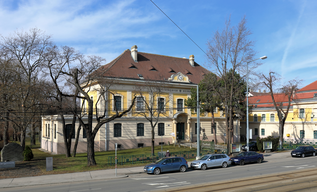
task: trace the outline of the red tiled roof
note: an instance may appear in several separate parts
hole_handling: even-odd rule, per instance
[[[306,86],[301,89],[298,90],[298,92],[306,91],[310,91],[315,90],[317,91],[317,79],[316,81]]]
[[[161,55],[139,52],[137,58],[138,62],[135,62],[132,58],[131,51],[127,49],[118,57],[114,60],[96,70],[93,74],[100,76],[109,77],[121,78],[128,79],[140,79],[138,74],[142,75],[146,80],[166,81],[174,74],[180,72],[185,75],[188,76],[191,82],[197,84],[203,79],[203,75],[211,72],[196,63],[192,67],[189,62],[189,59],[173,57]]]
[[[309,99],[314,98],[314,94],[316,94],[317,92],[317,91],[313,91],[315,92],[308,92],[300,93],[296,93],[296,98],[294,99]]]
[[[273,107],[274,107],[272,99],[270,93],[264,93],[250,92],[254,95],[253,97],[249,97],[249,105],[256,105],[256,108]],[[295,102],[302,99],[310,99],[314,98],[315,94],[317,94],[317,81],[316,81],[312,83],[297,91],[296,91],[295,95],[291,101],[293,101],[294,99]],[[287,106],[288,99],[286,94],[274,94],[274,98],[277,103],[283,102],[283,106]]]
[[[270,103],[272,103],[273,102],[270,93],[266,93],[266,94],[250,97],[249,98],[249,103],[252,104]],[[287,102],[288,100],[287,96],[284,94],[274,94],[274,98],[276,102]]]

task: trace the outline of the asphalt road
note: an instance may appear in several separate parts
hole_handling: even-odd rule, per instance
[[[96,192],[113,191],[128,192],[151,191],[169,189],[175,187],[211,182],[254,177],[268,174],[279,173],[295,170],[303,170],[317,167],[317,157],[296,158],[292,158],[289,152],[285,153],[273,153],[265,154],[264,162],[260,164],[255,163],[242,166],[239,165],[231,166],[227,168],[212,168],[205,171],[199,170],[189,170],[184,173],[177,172],[169,173],[163,173],[159,175],[137,174],[133,174],[126,178],[106,180],[101,180],[85,182],[78,182],[47,185],[33,186],[10,188],[4,188],[0,191],[7,192],[23,191],[26,192],[54,192],[58,191],[65,192],[81,192],[92,191]]]

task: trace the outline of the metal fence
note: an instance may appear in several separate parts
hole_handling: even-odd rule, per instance
[[[298,147],[298,146],[307,145],[314,146],[312,147],[317,148],[317,142],[313,143],[315,142],[308,142],[310,141],[304,142],[305,141],[296,143],[285,141],[284,142],[283,149],[293,150],[294,149]]]
[[[143,163],[151,163],[156,161],[164,157],[162,154],[162,153],[159,152],[157,156],[152,156],[151,154],[131,155],[125,155],[117,156],[117,164],[120,165],[134,164]],[[183,157],[186,159],[192,159],[196,157],[196,152],[192,150],[193,151],[186,151],[174,152],[170,152],[170,157]],[[202,156],[211,153],[225,153],[225,151],[221,151],[217,150],[218,151],[212,151],[204,149],[202,150],[201,151],[200,156]],[[109,156],[108,159],[108,165],[111,166],[115,165],[115,156]]]

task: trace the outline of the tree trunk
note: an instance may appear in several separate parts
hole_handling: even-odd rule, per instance
[[[17,132],[15,126],[13,128],[13,141],[17,141]]]
[[[67,150],[68,149],[67,145],[68,147],[67,137],[67,133],[65,121],[64,115],[61,114],[60,116],[62,120],[63,129],[63,133],[64,147],[66,148],[66,157],[71,157],[70,150]]]
[[[212,119],[212,123],[211,124],[214,134],[214,144],[217,144],[217,141],[216,128],[214,116],[214,113],[212,109],[211,111]]]
[[[32,122],[31,124],[31,145],[36,145],[35,130],[34,124]],[[52,136],[53,138],[53,135]]]
[[[68,157],[71,157],[71,148],[72,140],[72,136],[75,130],[76,115],[74,113],[73,117],[71,130],[68,136],[67,141],[67,149],[66,147],[67,151]]]
[[[25,148],[25,140],[26,132],[22,127],[21,132],[21,144],[23,151]]]
[[[279,133],[280,137],[279,141],[280,140],[279,142],[280,148],[281,149],[283,149],[283,144],[284,140],[283,142],[284,138],[283,139],[284,132],[284,128],[283,130],[285,121],[283,120],[279,122],[279,126],[280,134]]]
[[[155,156],[154,151],[154,147],[155,143],[154,140],[155,142],[154,137],[154,127],[152,127],[151,134],[151,150],[152,156]]]
[[[4,147],[7,143],[8,145],[9,138],[8,134],[9,124],[9,119],[8,121],[9,116],[9,112],[6,112],[6,120],[4,128],[3,137],[3,144],[5,145],[3,145]]]
[[[76,138],[73,151],[73,157],[77,156],[76,155],[78,143],[80,132],[81,128],[81,124],[80,124],[77,130]]]
[[[87,166],[93,166],[97,165],[96,160],[95,162],[94,146],[94,137],[91,133],[91,131],[87,131],[87,130],[86,128],[87,136]]]

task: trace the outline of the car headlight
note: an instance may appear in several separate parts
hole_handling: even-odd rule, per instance
[[[153,169],[155,167],[148,167],[148,169]]]

